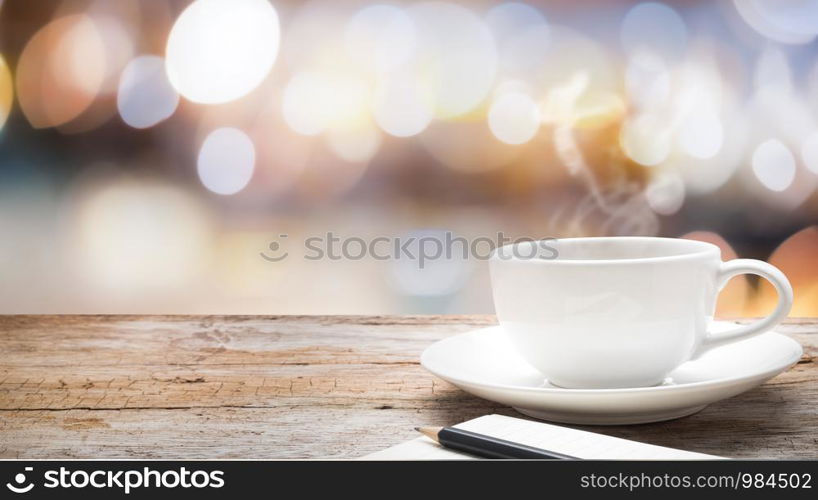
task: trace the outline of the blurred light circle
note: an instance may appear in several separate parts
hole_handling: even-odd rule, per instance
[[[340,158],[348,162],[367,162],[372,158],[379,148],[381,141],[381,135],[377,130],[370,126],[362,126],[358,127],[346,127],[331,129],[328,133],[328,139],[329,145],[333,152]]]
[[[66,72],[65,77],[74,82],[77,88],[86,94],[95,97],[100,90],[102,81],[106,75],[107,69],[107,55],[105,49],[105,42],[97,24],[91,18],[82,16],[71,25],[56,46],[55,56],[66,61],[66,65],[59,69]],[[85,61],[88,57],[92,61]]]
[[[483,21],[471,11],[459,5],[440,2],[423,2],[411,6],[407,11],[414,21],[418,32],[417,69],[422,69],[424,78],[428,79],[433,91],[436,117],[449,118],[464,114],[479,105],[490,92],[496,74],[498,59],[493,36]]]
[[[547,56],[551,40],[551,31],[548,25],[544,24],[524,29],[508,40],[500,48],[500,64],[502,69],[512,75],[521,76],[529,74],[534,70],[541,69],[540,67]]]
[[[356,13],[348,23],[345,35],[345,43],[346,49],[353,59],[374,71],[385,71],[396,67],[407,61],[412,54],[416,43],[416,36],[414,23],[410,16],[401,8],[391,5],[376,4],[365,7]]]
[[[492,132],[500,141],[510,144],[521,144],[529,141],[538,132],[540,121],[538,105],[531,97],[523,93],[513,92],[500,95],[492,104],[489,111],[488,120],[489,126]]]
[[[111,15],[98,14],[91,17],[103,42],[105,50],[105,77],[101,91],[104,94],[112,94],[117,91],[121,72],[135,54],[135,39],[139,37],[127,26],[125,21]]]
[[[622,46],[627,54],[632,54],[638,51],[647,49],[652,50],[669,59],[678,59],[685,53],[687,42],[687,29],[683,20],[673,8],[660,3],[648,2],[638,4],[629,10],[622,22],[620,34]]]
[[[516,77],[522,77],[526,73],[536,69],[543,62],[549,49],[550,37],[550,29],[543,14],[536,8],[526,4],[514,2],[509,2],[492,7],[485,16],[485,20],[496,41],[499,55],[499,62],[501,70]]]
[[[721,114],[727,114],[726,106],[738,107],[738,96],[733,87],[726,87],[726,80],[714,62],[701,57],[693,57],[689,59],[674,73],[673,92],[673,99],[667,104],[672,110],[674,126],[683,127],[685,120],[689,119],[695,122],[699,120],[722,121]]]
[[[255,161],[255,148],[250,138],[242,130],[226,127],[215,130],[208,135],[204,141],[199,152],[197,166],[199,177],[203,185],[209,190],[215,193],[225,195],[235,194],[243,189],[249,182],[253,174]]]
[[[52,127],[64,124],[76,118],[90,106],[99,93],[106,76],[106,54],[103,40],[93,20],[86,15],[71,15],[54,20],[41,29],[29,40],[20,56],[17,68],[16,82],[18,98],[23,112],[31,125],[36,128]]]
[[[343,73],[329,74],[327,80],[329,89],[333,96],[327,109],[328,126],[341,126],[348,127],[369,120],[371,113],[371,85],[357,74],[347,72]]]
[[[179,96],[166,76],[164,60],[159,56],[144,55],[134,59],[126,66],[121,75],[117,97],[117,105],[120,115],[125,123],[136,128],[145,128],[150,127],[168,118],[174,113],[179,101]]]
[[[355,76],[344,74],[336,74],[320,71],[306,71],[295,74],[284,89],[282,108],[285,121],[294,131],[304,135],[316,135],[333,125],[347,125],[365,120],[369,112],[369,90],[365,81]]]
[[[95,0],[85,12],[92,22],[101,41],[103,79],[92,103],[77,117],[63,124],[57,126],[61,133],[74,134],[93,130],[105,124],[117,114],[116,96],[122,71],[134,55],[136,41],[140,37],[133,24],[133,19],[126,14],[135,5],[129,0],[114,2],[105,2],[101,0]],[[72,11],[71,2],[64,2],[58,10]],[[109,4],[116,4],[109,12],[104,6]],[[83,58],[84,54],[74,53],[73,57]]]
[[[757,146],[752,157],[752,169],[757,179],[767,188],[773,191],[780,192],[786,190],[792,183],[795,177],[796,169],[795,158],[789,149],[778,139],[770,139]]]
[[[66,1],[53,3],[57,4],[54,13],[55,19],[80,13],[90,19],[103,43],[104,50],[104,80],[97,96],[104,96],[115,95],[118,87],[119,77],[125,66],[135,55],[135,46],[139,37],[139,26],[141,18],[140,8],[138,0],[119,0],[115,2],[103,0],[87,0],[82,2],[79,7],[77,3]],[[116,113],[115,106],[105,106],[105,116],[100,118],[100,123]],[[99,108],[101,103],[98,99],[94,107]],[[77,124],[72,124],[71,131],[74,132]],[[94,108],[91,112],[100,112]],[[61,132],[67,129],[61,126]],[[104,104],[113,104],[111,101]]]
[[[809,135],[804,141],[801,146],[801,152],[802,160],[809,170],[817,174],[818,174],[818,130]]]
[[[410,69],[405,71],[391,72],[379,78],[374,91],[373,114],[377,123],[386,133],[398,137],[407,137],[415,135],[423,131],[432,120],[434,112],[432,90]]]
[[[789,92],[792,88],[792,72],[786,55],[782,50],[775,48],[766,48],[760,55],[757,61],[754,74],[754,83],[758,89],[773,90],[777,90],[783,92]]]
[[[540,10],[528,4],[519,2],[506,2],[492,7],[485,16],[485,20],[497,41],[512,37],[522,30],[531,27],[541,25],[546,23],[546,19]]]
[[[284,118],[289,127],[296,132],[305,135],[316,135],[322,132],[327,126],[329,122],[329,110],[333,104],[334,98],[333,92],[325,78],[320,72],[301,72],[292,77],[284,90],[282,108]]]
[[[624,123],[620,132],[620,145],[624,153],[635,162],[645,166],[654,166],[663,162],[668,158],[671,148],[670,135],[663,124],[661,117],[645,114],[629,120]]]
[[[2,129],[7,120],[13,104],[13,99],[14,93],[12,76],[9,68],[4,58],[0,54],[0,129]]]
[[[815,61],[807,76],[805,98],[809,104],[810,110],[814,116],[818,116],[818,61]]]
[[[279,45],[279,23],[276,11],[267,0],[197,0],[185,9],[175,23],[168,38],[166,60],[167,73],[170,81],[179,93],[191,101],[210,104],[229,102],[245,95],[257,87],[270,71],[277,56]]]
[[[746,107],[750,118],[756,126],[758,139],[775,136],[787,144],[801,144],[806,137],[816,129],[818,125],[808,105],[797,90],[773,86],[766,86],[757,90]]]
[[[283,57],[292,72],[347,65],[350,61],[346,49],[345,36],[347,24],[349,20],[349,3],[340,1],[332,2],[321,0],[310,0],[305,2],[296,2],[291,7],[295,10],[289,14],[285,27],[284,42],[281,48]]]
[[[716,156],[721,149],[724,141],[722,124],[716,112],[705,110],[694,110],[682,121],[678,135],[678,142],[683,151],[694,158],[707,159]]]
[[[200,206],[193,197],[173,186],[149,182],[120,182],[88,190],[77,209],[78,253],[80,263],[85,269],[84,276],[101,286],[123,293],[133,293],[134,289],[161,289],[168,286],[178,286],[197,276],[204,265],[203,255],[207,246],[209,230],[206,218]]]
[[[684,202],[685,194],[685,185],[682,179],[678,174],[670,172],[663,172],[656,176],[648,185],[645,192],[645,196],[651,209],[655,212],[662,215],[671,215],[679,211]]]
[[[734,174],[739,166],[746,163],[751,124],[744,113],[731,113],[725,115],[722,120],[723,124],[722,145],[717,154],[708,158],[697,158],[687,155],[674,155],[668,162],[667,167],[672,168],[682,176],[685,182],[687,193],[700,196],[711,193],[722,187]]]
[[[763,36],[769,39],[786,44],[805,44],[811,42],[818,33],[818,1],[812,0],[734,0],[734,4],[739,14],[746,23]]]
[[[615,65],[616,57],[597,41],[573,29],[557,25],[551,25],[547,52],[545,54],[545,59],[539,62],[535,70],[532,83],[538,88],[551,89],[562,87],[572,87],[579,81],[581,88],[577,91],[580,95],[586,91],[612,91],[621,92],[621,71]]]
[[[661,56],[650,50],[639,50],[632,55],[627,64],[625,74],[625,85],[629,100],[645,108],[663,104],[668,100],[671,90],[671,78],[665,61]]]

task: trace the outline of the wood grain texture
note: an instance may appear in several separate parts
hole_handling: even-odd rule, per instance
[[[420,352],[433,341],[480,326],[495,324],[494,316],[307,317],[281,316],[0,316],[0,458],[325,458],[358,457],[415,437],[415,425],[448,425],[492,412],[522,417],[511,409],[470,396],[424,371],[418,364]],[[792,370],[747,393],[713,405],[691,417],[663,423],[587,429],[644,442],[736,458],[818,458],[818,320],[792,320],[780,328],[803,344],[806,354]]]

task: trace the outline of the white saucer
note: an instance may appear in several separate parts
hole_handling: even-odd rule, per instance
[[[421,365],[435,375],[476,396],[510,406],[530,417],[564,423],[606,425],[649,423],[683,417],[699,411],[711,403],[737,395],[759,385],[794,365],[802,355],[802,348],[795,340],[781,334],[770,332],[710,351],[697,360],[688,362],[677,368],[663,384],[659,386],[623,389],[565,389],[548,384],[540,373],[520,358],[509,344],[501,327],[496,326],[463,333],[437,342],[426,349],[421,356]],[[718,322],[717,326],[722,327],[733,323]]]

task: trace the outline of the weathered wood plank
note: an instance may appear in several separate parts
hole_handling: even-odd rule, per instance
[[[493,316],[321,317],[59,316],[0,316],[0,457],[43,458],[265,458],[356,457],[414,437],[413,426],[424,424],[447,425],[488,413],[516,414],[511,410],[468,395],[426,373],[418,364],[419,353],[430,343],[451,334],[494,323]],[[755,390],[712,406],[696,415],[676,421],[636,426],[592,428],[596,431],[657,444],[734,457],[817,458],[818,449],[818,369],[814,360],[818,347],[818,320],[793,320],[781,328],[805,346],[805,356],[795,368]]]

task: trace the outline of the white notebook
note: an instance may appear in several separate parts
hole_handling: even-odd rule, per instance
[[[455,425],[455,427],[495,437],[584,459],[635,460],[706,460],[721,459],[722,457],[673,449],[545,423],[537,422],[499,415],[487,415]],[[443,448],[425,436],[361,457],[368,460],[402,460],[471,459],[476,457]]]

